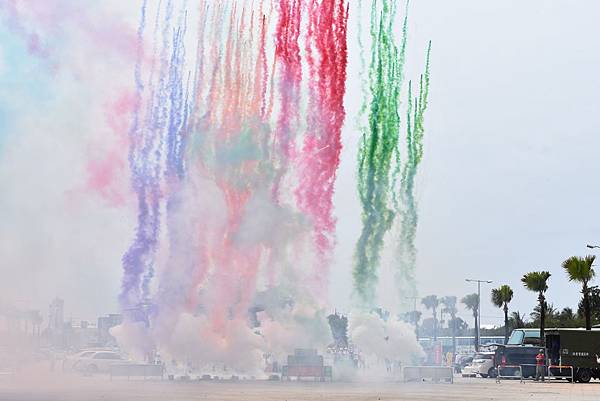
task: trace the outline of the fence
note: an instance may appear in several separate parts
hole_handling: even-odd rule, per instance
[[[496,369],[497,371],[496,382],[499,383],[503,379],[519,379],[522,384],[523,382],[523,375],[522,366],[520,365],[498,365]],[[506,375],[502,374],[503,370],[507,370],[505,369],[513,369],[512,372],[514,373],[518,372],[518,375],[514,374],[510,375]],[[513,370],[517,368],[517,371]]]
[[[121,364],[110,366],[110,378],[112,381],[113,377],[127,377],[128,381],[132,377],[141,377],[145,379],[151,377],[159,377],[162,379],[164,376],[164,369],[163,365],[147,364]]]
[[[430,379],[437,382],[442,381],[453,383],[453,367],[425,366],[407,366],[403,368],[403,376],[404,382],[411,381],[421,381],[425,379]]]
[[[569,376],[563,375],[562,372],[563,369],[569,369],[570,371],[570,377],[571,383],[574,383],[574,370],[573,366],[569,365],[549,365],[548,368],[548,376],[547,374],[548,379],[558,379],[569,378]],[[559,375],[556,375],[552,373],[552,369],[558,369],[559,371]]]

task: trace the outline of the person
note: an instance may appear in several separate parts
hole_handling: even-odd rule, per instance
[[[544,349],[540,349],[538,354],[536,356],[536,376],[534,380],[539,381],[540,377],[542,382],[546,379],[544,377],[545,371],[544,373],[545,365],[545,353]]]

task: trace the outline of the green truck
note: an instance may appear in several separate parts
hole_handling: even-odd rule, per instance
[[[572,366],[574,379],[579,382],[585,383],[589,382],[592,378],[600,379],[600,330],[595,329],[588,331],[578,328],[554,328],[545,330],[545,334],[547,355],[547,364],[550,366]],[[564,375],[565,369],[554,368],[550,367],[551,373],[558,373],[559,369]]]

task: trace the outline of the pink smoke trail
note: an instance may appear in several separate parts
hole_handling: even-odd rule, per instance
[[[278,170],[273,187],[273,195],[275,199],[279,199],[281,182],[288,169],[289,162],[294,153],[294,123],[298,121],[298,115],[300,96],[300,86],[302,79],[302,62],[300,54],[299,38],[301,29],[302,13],[302,0],[279,0],[279,18],[276,30],[275,62],[279,72],[279,83],[278,87],[280,107],[274,139],[276,153],[280,155],[276,166]]]
[[[323,270],[327,267],[334,242],[335,220],[333,216],[333,201],[334,185],[342,147],[341,132],[345,117],[344,101],[347,60],[347,25],[349,8],[345,0],[311,0],[308,7],[309,13],[308,39],[306,49],[310,75],[309,83],[310,93],[308,120],[308,127],[301,155],[299,159],[300,181],[296,191],[297,202],[301,210],[313,219],[315,244],[319,257],[316,275],[322,281],[328,272]]]

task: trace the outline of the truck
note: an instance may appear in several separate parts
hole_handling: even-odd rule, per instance
[[[546,347],[547,355],[547,362],[549,366],[555,365],[572,367],[575,381],[583,383],[587,383],[593,378],[600,379],[600,330],[587,330],[580,328],[554,328],[545,330]],[[551,371],[556,368],[550,368]]]

